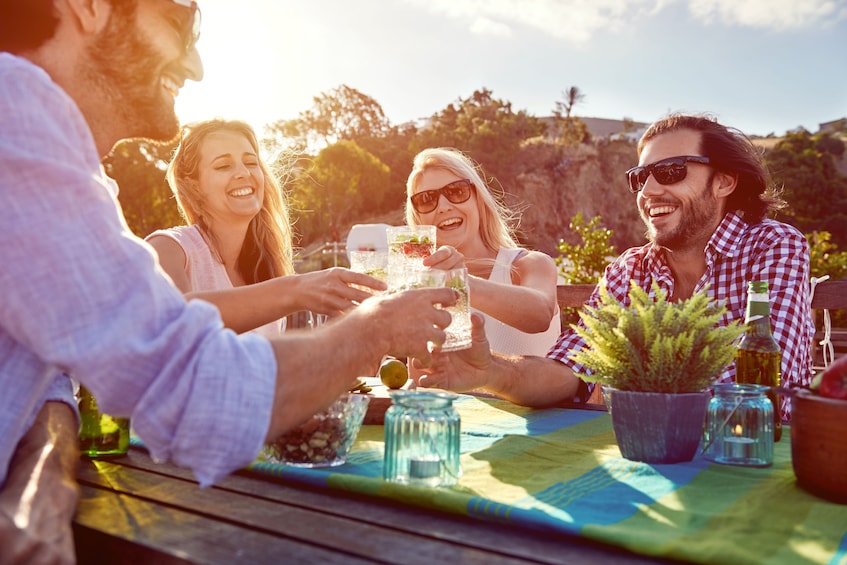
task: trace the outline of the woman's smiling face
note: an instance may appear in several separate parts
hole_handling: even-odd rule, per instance
[[[203,205],[206,214],[220,221],[230,220],[235,217],[251,219],[261,211],[264,195],[264,177],[260,164],[259,158],[247,138],[236,132],[223,130],[209,134],[203,142],[200,153],[199,174],[200,189],[206,198]]]
[[[457,248],[468,239],[478,237],[479,231],[479,216],[475,191],[471,191],[471,197],[465,202],[457,204],[451,203],[444,195],[439,195],[437,206],[432,212],[420,214],[420,223],[426,225],[435,225],[437,229],[436,242],[440,245],[450,245]],[[421,173],[415,193],[430,190],[439,189],[451,183],[463,179],[450,171],[442,168],[428,168]]]

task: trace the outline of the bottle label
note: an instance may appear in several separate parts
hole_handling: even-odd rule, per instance
[[[769,297],[768,292],[759,293],[755,292],[749,292],[749,300],[756,302],[769,302]]]

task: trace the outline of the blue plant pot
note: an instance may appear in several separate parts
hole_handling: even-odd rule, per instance
[[[707,392],[674,394],[613,390],[609,391],[612,408],[611,413],[616,440],[623,457],[635,461],[650,463],[675,463],[689,461],[695,456],[703,434],[707,405],[711,395]]]

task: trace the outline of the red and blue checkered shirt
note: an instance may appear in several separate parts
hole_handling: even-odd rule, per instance
[[[728,311],[719,324],[725,325],[734,320],[745,320],[748,281],[768,281],[772,332],[782,351],[782,383],[788,387],[808,387],[812,378],[812,345],[815,328],[810,306],[810,263],[808,243],[802,233],[792,226],[768,219],[750,226],[734,213],[728,213],[713,234],[705,249],[706,270],[693,291],[700,292],[708,285],[708,294],[715,300],[724,301]],[[675,282],[663,248],[649,244],[629,249],[607,267],[603,278],[610,294],[627,306],[630,281],[636,282],[641,288],[651,289],[654,280],[662,290],[673,296]],[[569,359],[570,351],[582,349],[585,343],[572,329],[567,328],[546,356],[564,363],[577,374],[588,372],[585,367]],[[719,377],[718,382],[735,382],[735,364],[732,363]],[[593,384],[581,383],[577,402],[585,402],[593,389]],[[596,288],[587,305],[595,307],[600,297]],[[790,415],[790,402],[783,398],[783,414]]]

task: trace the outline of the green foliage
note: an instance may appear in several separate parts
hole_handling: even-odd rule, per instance
[[[512,186],[520,169],[520,163],[515,161],[515,156],[519,154],[521,145],[526,139],[541,135],[545,128],[543,122],[524,111],[514,112],[510,103],[493,98],[491,89],[476,90],[470,97],[449,105],[445,109],[431,117],[428,126],[419,131],[411,146],[413,153],[429,147],[447,146],[458,148],[472,156],[488,174],[493,175],[503,186]]]
[[[656,300],[633,282],[629,294],[630,306],[622,306],[603,285],[600,290],[600,301],[595,308],[586,307],[580,314],[585,327],[571,326],[586,342],[586,348],[571,354],[571,358],[590,369],[593,374],[582,376],[584,380],[608,385],[620,390],[668,393],[700,392],[709,387],[735,356],[734,342],[743,332],[743,326],[736,321],[724,327],[717,325],[726,311],[725,305],[712,302],[704,291],[678,303],[669,302],[667,295],[655,282],[652,288]]]
[[[299,118],[292,120],[281,120],[267,126],[266,130],[270,137],[265,143],[286,146],[317,149],[339,141],[347,141],[381,135],[389,129],[390,125],[380,105],[372,98],[347,85],[342,85],[337,88],[313,98],[314,106],[310,109],[300,113]]]
[[[825,231],[816,231],[806,235],[810,248],[810,256],[811,276],[816,277],[821,277],[828,274],[832,280],[847,279],[847,251],[839,251],[837,246],[831,242],[831,234]]]
[[[143,139],[131,139],[119,143],[103,161],[104,170],[119,186],[118,198],[128,225],[134,234],[140,237],[144,237],[155,230],[184,224],[175,199],[165,179],[165,170],[176,145],[176,140],[168,145]]]
[[[577,243],[573,244],[567,243],[564,239],[560,239],[557,248],[559,254],[554,260],[558,268],[559,275],[565,284],[596,284],[601,278],[606,266],[617,254],[615,247],[608,242],[613,234],[612,230],[599,227],[602,219],[599,214],[586,223],[581,212],[577,212],[568,225],[569,230],[575,233],[578,238]],[[563,326],[578,322],[580,308],[563,308],[560,314]]]
[[[386,165],[351,141],[342,141],[324,148],[314,160],[310,169],[295,181],[291,195],[292,213],[298,231],[305,238],[314,239],[315,234],[331,234],[338,236],[343,229],[349,228],[355,219],[369,213],[382,211],[389,187],[389,170]]]
[[[564,239],[560,239],[557,248],[560,254],[554,260],[559,269],[559,274],[565,284],[596,284],[601,278],[606,266],[617,254],[615,247],[608,242],[613,234],[612,230],[599,227],[602,220],[601,216],[596,216],[586,223],[581,212],[577,212],[568,225],[568,229],[575,233],[579,239],[576,244],[567,243]]]
[[[783,196],[788,203],[788,208],[780,213],[780,218],[792,224],[805,233],[809,233],[815,230],[828,231],[836,245],[847,248],[847,177],[838,171],[835,159],[844,153],[844,144],[841,139],[826,133],[813,135],[802,129],[787,134],[765,157],[776,184],[783,187]]]

